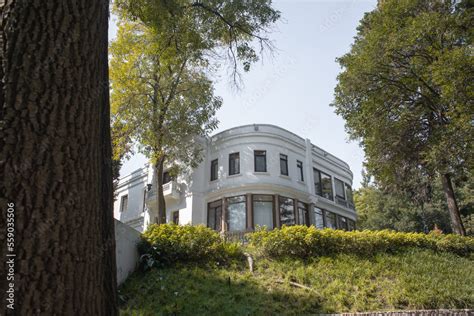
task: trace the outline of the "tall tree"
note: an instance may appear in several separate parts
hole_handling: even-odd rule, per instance
[[[176,0],[172,1],[118,0],[115,6],[122,21],[117,42],[112,45],[112,98],[117,115],[113,122],[117,137],[115,142],[118,147],[117,154],[122,156],[133,142],[140,143],[139,150],[149,157],[155,166],[158,210],[158,223],[165,223],[166,209],[162,186],[162,173],[165,162],[179,161],[181,166],[194,166],[200,159],[200,151],[193,136],[203,136],[217,127],[217,121],[212,117],[222,101],[213,96],[213,85],[208,72],[223,61],[230,61],[231,76],[234,83],[239,84],[239,68],[248,71],[252,63],[259,59],[255,45],[259,45],[260,49],[271,48],[272,44],[266,36],[272,25],[280,17],[280,13],[271,7],[271,1],[265,0],[239,1],[196,1]],[[134,47],[134,52],[127,52],[127,46]]]
[[[8,0],[1,3],[0,38],[1,45],[0,90],[0,204],[3,211],[9,203],[15,217],[15,238],[13,249],[5,249],[6,243],[2,242],[2,259],[7,251],[17,256],[13,257],[15,273],[13,282],[15,290],[14,313],[20,315],[117,315],[114,224],[113,219],[108,77],[107,60],[108,0],[90,2],[83,0],[30,1]],[[2,303],[4,307],[7,282],[3,279],[1,283]]]
[[[347,129],[353,139],[359,139],[365,151],[368,169],[382,185],[417,196],[425,196],[431,179],[441,179],[449,210],[453,231],[465,235],[452,183],[453,177],[461,177],[473,164],[473,147],[474,91],[471,86],[474,79],[474,57],[472,53],[473,19],[473,9],[468,1],[414,0],[386,0],[379,2],[375,10],[366,14],[360,23],[355,41],[349,53],[337,59],[344,70],[339,74],[334,103],[336,110],[346,121]]]
[[[155,183],[158,212],[152,219],[157,218],[158,223],[166,223],[166,205],[163,193],[163,174],[165,163],[172,163],[174,174],[189,168],[195,168],[200,162],[202,146],[197,138],[205,136],[217,127],[217,120],[213,117],[223,101],[214,95],[212,82],[207,78],[204,67],[192,56],[195,52],[189,50],[185,47],[170,46],[167,41],[163,42],[154,30],[136,22],[122,21],[119,26],[117,38],[110,46],[111,56],[110,66],[111,72],[113,125],[114,133],[114,146],[117,157],[130,151],[134,142],[138,143],[138,149],[147,156],[155,167]]]

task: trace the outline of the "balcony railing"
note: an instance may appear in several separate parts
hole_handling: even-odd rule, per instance
[[[171,181],[163,185],[163,194],[166,200],[167,199],[179,199],[180,195],[180,193],[178,189],[178,185],[175,181]],[[155,185],[152,185],[151,189],[147,192],[147,201],[152,201],[156,199],[157,190],[156,189]]]

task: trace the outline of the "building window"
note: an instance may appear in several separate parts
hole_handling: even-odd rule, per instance
[[[355,222],[352,220],[348,219],[347,222],[348,220],[348,230],[351,231],[355,230]]]
[[[346,198],[350,208],[354,208],[353,193],[350,185],[346,184],[345,185]]]
[[[253,205],[253,218],[254,226],[266,227],[269,229],[273,229],[273,195],[252,195]]]
[[[221,231],[222,225],[222,200],[217,200],[219,201],[215,201],[208,204],[208,210],[207,225],[208,227],[217,231]]]
[[[347,204],[345,196],[345,191],[344,182],[336,178],[334,180],[335,184],[335,188],[336,202],[341,205],[346,206],[347,206]]]
[[[179,209],[178,211],[174,211],[172,214],[172,219],[174,224],[178,225],[179,223]]]
[[[291,225],[295,225],[295,217],[294,200],[290,198],[283,197],[279,196],[279,201],[280,221],[281,225],[285,225],[289,226]]]
[[[298,201],[297,205],[298,211],[298,224],[301,225],[308,225],[307,220],[307,213],[308,211],[307,204],[302,202]]]
[[[324,222],[324,217],[323,210],[319,208],[315,207],[314,208],[314,213],[315,227],[319,229],[323,229],[325,227]]]
[[[169,183],[172,179],[172,177],[171,177],[169,172],[167,171],[163,173],[163,184]]]
[[[324,213],[325,213],[325,226],[329,228],[336,229],[337,229],[336,214],[333,213],[326,210]]]
[[[327,199],[333,200],[333,196],[332,185],[331,176],[323,172],[316,169],[313,169],[314,173],[315,189],[316,194],[323,197]]]
[[[124,212],[127,211],[128,207],[128,195],[124,195],[121,197],[120,212]]]
[[[299,179],[297,180],[304,181],[303,164],[301,161],[297,160],[297,165],[298,175]]]
[[[265,172],[267,171],[266,160],[266,151],[256,150],[254,152],[254,156],[255,172]]]
[[[216,159],[211,161],[211,181],[217,180],[218,176],[218,159]]]
[[[347,219],[345,217],[341,216],[337,216],[338,218],[338,228],[344,230],[348,231],[348,226]]]
[[[227,205],[228,227],[228,231],[244,231],[246,228],[246,196],[237,196],[233,197],[227,198]]]
[[[280,155],[280,171],[281,175],[289,176],[288,169],[288,159],[287,155],[281,154]]]
[[[233,153],[229,155],[229,175],[233,175],[241,173],[240,172],[240,155],[237,151],[237,153]]]

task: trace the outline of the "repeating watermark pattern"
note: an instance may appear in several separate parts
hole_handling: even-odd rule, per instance
[[[5,265],[6,267],[6,282],[7,286],[6,295],[6,308],[13,310],[15,306],[15,245],[15,204],[11,202],[7,204],[6,221],[7,226],[6,233],[6,243],[7,248]]]

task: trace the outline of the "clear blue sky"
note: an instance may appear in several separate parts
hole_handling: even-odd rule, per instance
[[[353,188],[360,187],[362,164],[364,157],[363,151],[356,142],[349,142],[343,119],[334,113],[334,108],[329,106],[333,99],[333,93],[340,67],[335,61],[336,57],[341,56],[349,50],[359,21],[365,12],[373,10],[377,0],[367,1],[308,1],[275,1],[274,5],[282,14],[282,21],[278,23],[276,30],[271,36],[278,50],[272,59],[266,55],[263,62],[254,66],[250,73],[244,75],[244,88],[236,93],[231,87],[225,74],[216,84],[216,94],[222,97],[224,101],[222,108],[218,111],[217,116],[220,122],[218,132],[236,126],[255,123],[263,123],[277,125],[295,133],[302,137],[311,139],[312,143],[348,162],[354,175]],[[142,155],[137,155],[131,160],[125,163],[121,171],[122,176],[144,165],[146,160]],[[114,16],[110,22],[109,38],[113,39],[116,32]]]

